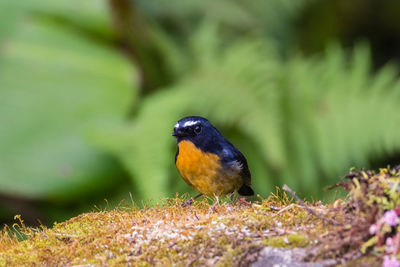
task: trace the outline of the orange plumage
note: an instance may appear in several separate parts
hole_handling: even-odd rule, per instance
[[[204,152],[195,146],[192,142],[184,140],[184,141],[179,142],[179,154],[177,155],[176,164],[178,170],[183,179],[197,191],[203,194],[211,196],[221,196],[238,190],[243,184],[243,178],[237,173],[224,171],[221,166],[220,159],[216,154]]]

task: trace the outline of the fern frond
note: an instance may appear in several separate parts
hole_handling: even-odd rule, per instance
[[[140,185],[145,196],[156,197],[168,191],[168,179],[179,179],[176,171],[172,176],[170,170],[174,168],[174,139],[169,135],[175,122],[183,116],[198,115],[207,117],[219,128],[235,128],[246,142],[253,144],[245,148],[257,162],[254,172],[253,178],[257,192],[266,193],[271,190],[271,186],[286,183],[305,193],[315,193],[315,189],[334,182],[352,166],[367,167],[369,157],[400,150],[400,105],[398,97],[400,86],[393,67],[384,68],[376,74],[371,73],[370,58],[368,47],[364,45],[356,47],[350,57],[338,46],[331,47],[324,55],[308,59],[298,55],[285,62],[267,40],[249,39],[242,42],[233,43],[227,47],[214,42],[197,43],[196,54],[201,57],[203,50],[207,59],[178,83],[146,98],[142,103],[140,110],[131,127],[132,151],[119,155],[131,171],[135,183]],[[211,27],[209,33],[214,39],[216,32]],[[249,160],[250,168],[254,167]]]

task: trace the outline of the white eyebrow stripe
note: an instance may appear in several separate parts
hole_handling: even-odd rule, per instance
[[[174,128],[178,128],[179,127],[179,123],[176,123],[174,127]]]
[[[183,127],[186,127],[194,125],[200,122],[198,121],[188,121],[184,123]]]

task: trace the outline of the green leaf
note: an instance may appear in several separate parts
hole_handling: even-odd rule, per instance
[[[72,29],[33,18],[20,21],[11,36],[2,43],[0,57],[0,192],[34,198],[42,198],[77,190],[89,183],[97,183],[103,179],[112,179],[110,172],[110,164],[104,157],[103,153],[89,144],[88,134],[100,125],[104,127],[121,121],[132,105],[136,90],[136,78],[134,70],[129,62],[112,49],[85,38]]]
[[[4,33],[12,33],[14,28],[20,21],[25,20],[38,19],[36,18],[51,20],[72,28],[74,27],[80,30],[98,34],[106,37],[107,36],[112,35],[111,25],[111,18],[109,14],[107,2],[106,1],[88,0],[77,2],[65,0],[51,1],[53,0],[26,0],[22,1],[4,0],[0,0],[0,14],[2,19],[0,23],[0,38],[4,38]]]
[[[363,254],[365,254],[367,250],[368,249],[376,244],[377,244],[378,240],[378,237],[376,236],[374,236],[372,237],[362,245],[360,249]]]

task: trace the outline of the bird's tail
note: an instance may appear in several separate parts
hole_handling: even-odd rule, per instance
[[[254,195],[254,193],[253,189],[249,186],[244,184],[238,191],[239,194],[243,196],[250,196]]]

